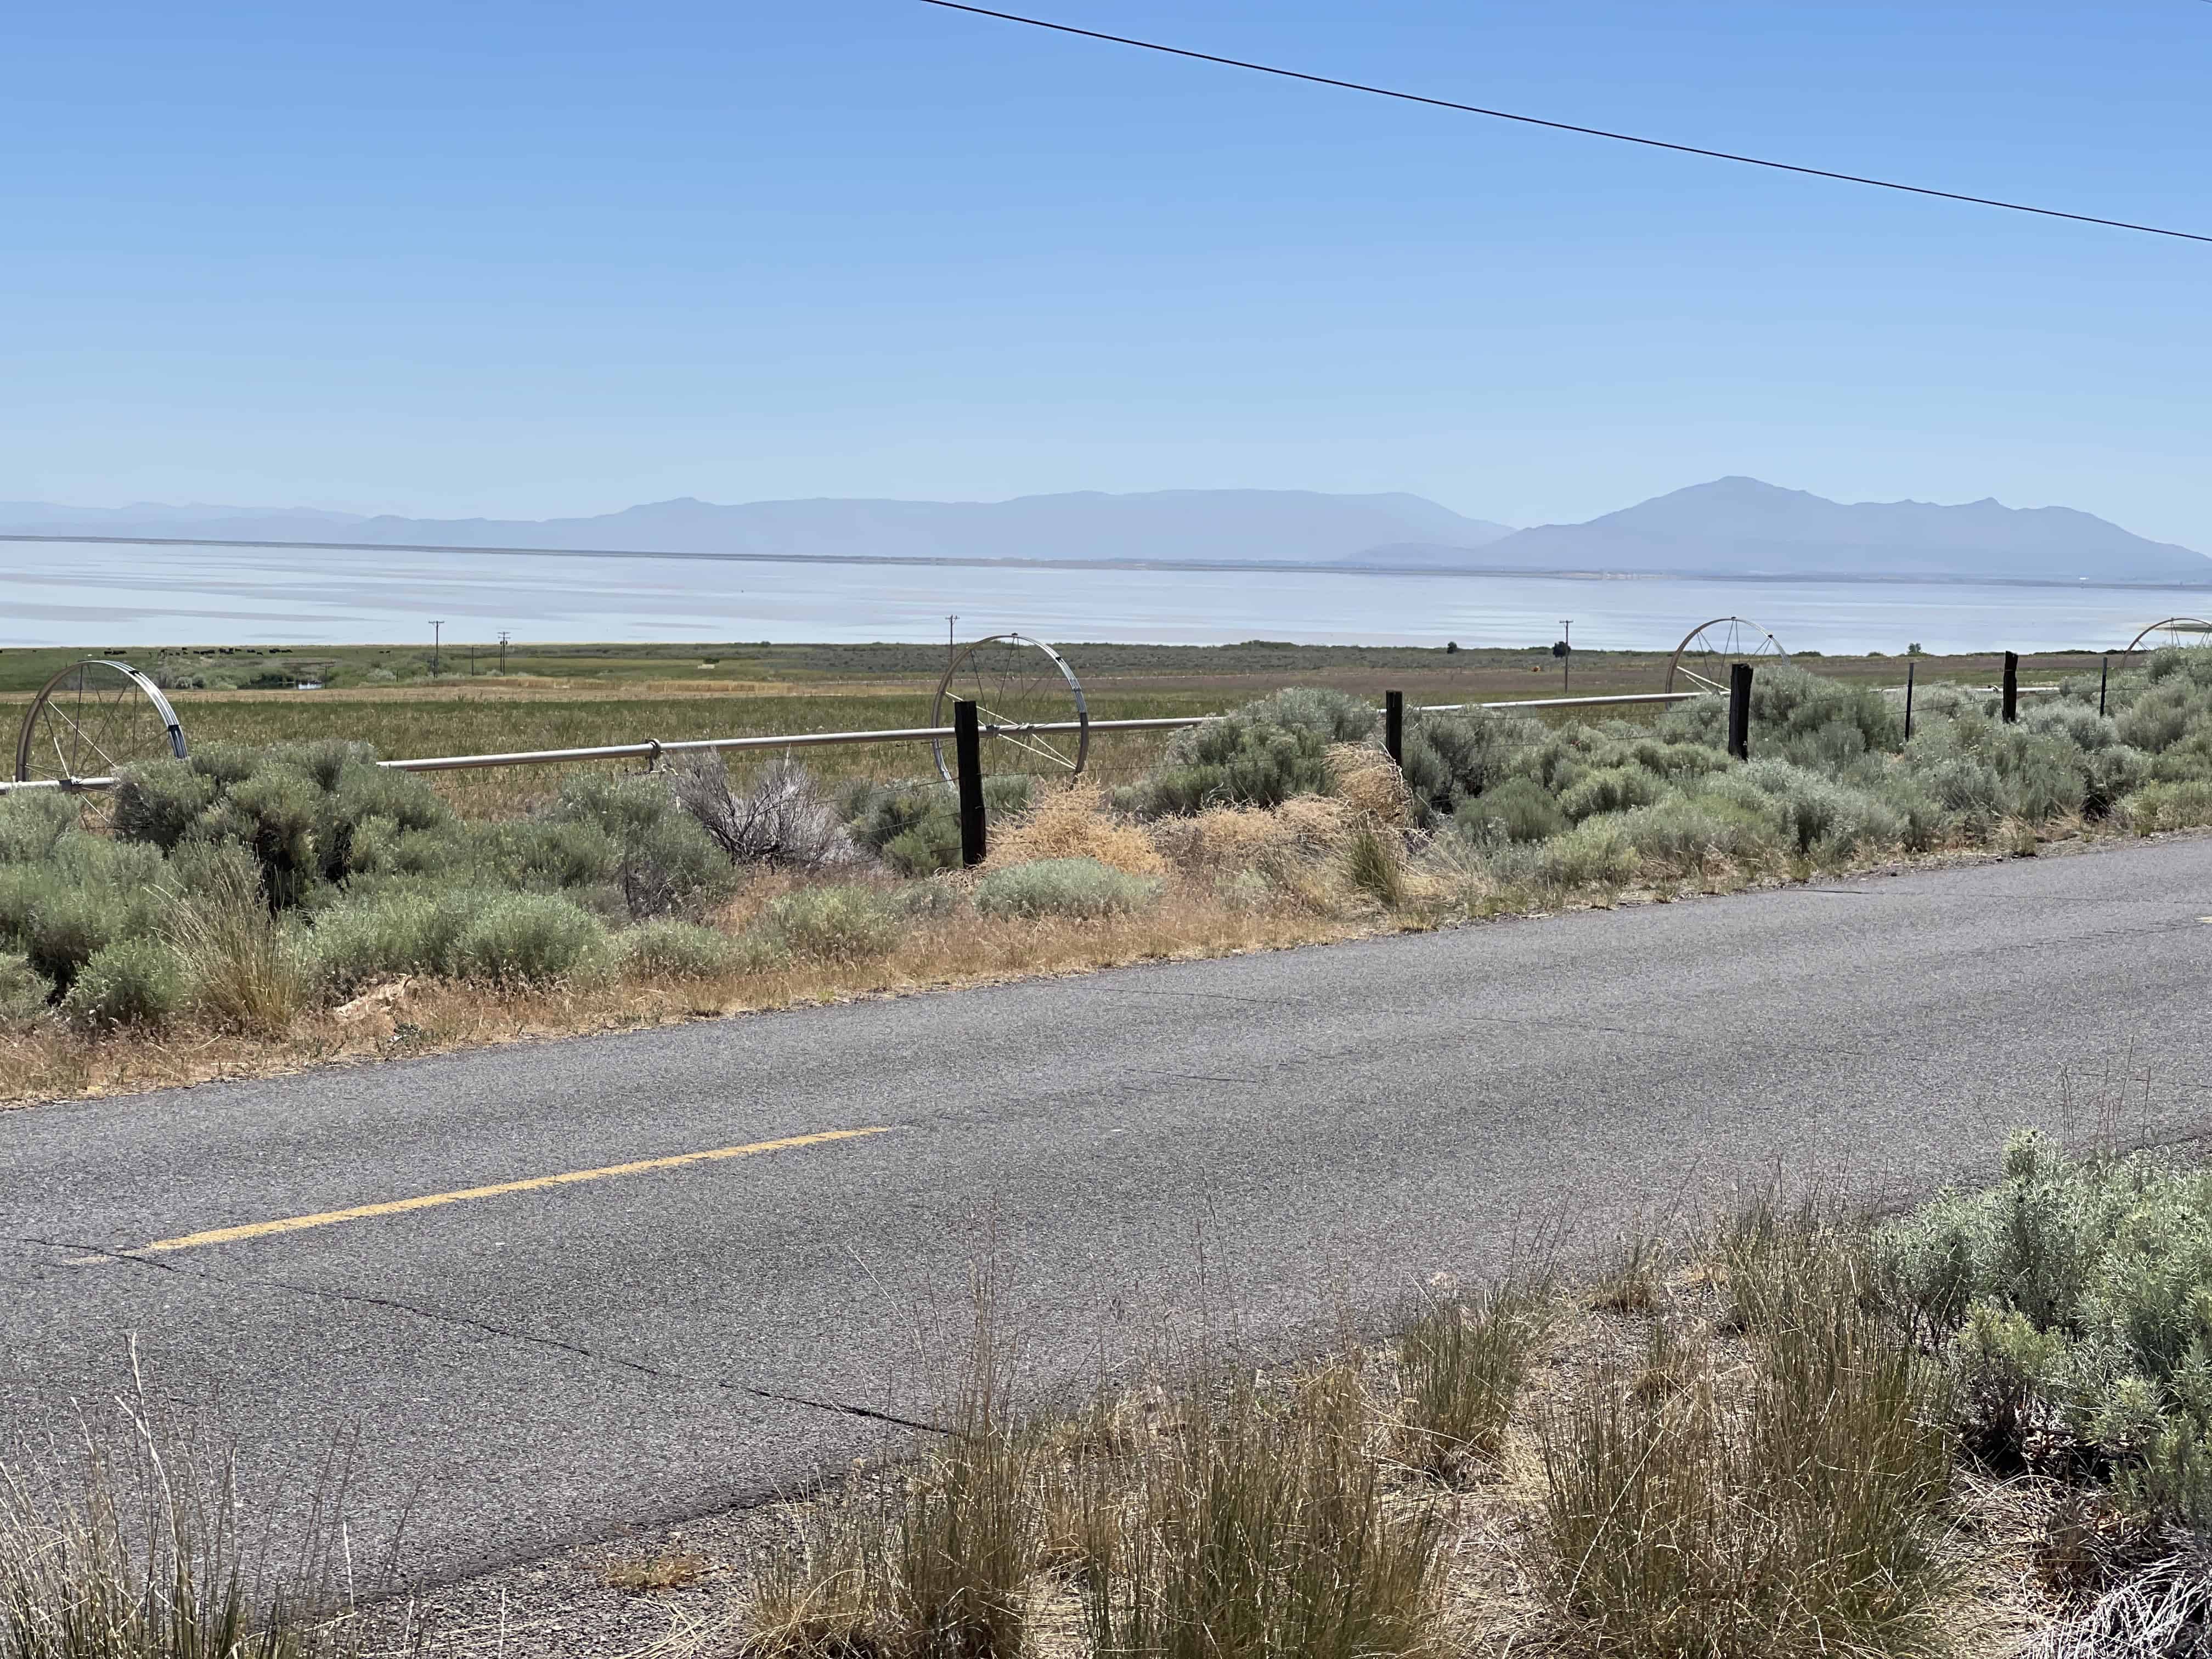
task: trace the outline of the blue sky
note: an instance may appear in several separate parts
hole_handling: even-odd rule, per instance
[[[1469,514],[1524,523],[1581,518],[1726,472],[1845,497],[2064,502],[2212,551],[2212,248],[1798,179],[1253,77],[888,0],[740,4],[122,5],[86,1],[15,14],[0,177],[0,499],[218,501],[453,515],[576,514],[684,494],[725,501],[831,494],[981,499],[1054,489],[1243,486],[1416,490]],[[2212,232],[2212,6],[2192,0],[1960,3],[1370,0],[1358,3],[1034,0],[1057,19],[1580,122]]]

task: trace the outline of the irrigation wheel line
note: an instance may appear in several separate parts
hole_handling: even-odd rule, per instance
[[[1091,726],[1083,688],[1071,665],[1052,646],[1022,634],[1012,633],[982,638],[960,649],[949,665],[933,699],[931,725],[949,728],[953,701],[975,702],[983,738],[990,744],[984,767],[986,774],[1008,769],[1003,763],[1026,757],[1022,770],[1034,773],[1041,762],[1048,778],[1058,773],[1071,782],[1082,775],[1086,761]],[[931,738],[932,753],[940,778],[950,787],[957,782],[955,760],[944,737]]]
[[[2201,647],[2212,642],[2212,622],[2189,617],[2174,617],[2162,619],[2143,629],[2120,653],[2124,659],[2137,653],[2153,635],[2164,634],[2166,637],[2150,648]]]
[[[1678,678],[1700,691],[1727,695],[1726,672],[1734,664],[1770,655],[1787,662],[1789,654],[1771,632],[1745,618],[1732,616],[1713,618],[1691,629],[1674,650],[1669,660],[1663,690],[1676,691]]]
[[[153,681],[126,663],[106,659],[84,659],[60,670],[39,690],[25,715],[16,748],[14,781],[68,783],[92,778],[112,778],[125,765],[142,761],[188,757],[184,729],[168,700]]]

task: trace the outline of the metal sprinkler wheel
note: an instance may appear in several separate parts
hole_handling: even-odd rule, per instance
[[[1670,658],[1664,690],[1727,693],[1729,669],[1734,664],[1765,656],[1787,661],[1788,653],[1771,633],[1744,618],[1725,617],[1710,620],[1690,630]]]
[[[40,689],[24,718],[16,750],[15,781],[69,781],[113,776],[125,765],[149,760],[186,757],[188,750],[182,727],[170,703],[152,681],[126,663],[88,659],[62,669]]]
[[[2142,629],[2121,653],[2124,658],[2147,647],[2153,650],[2172,647],[2198,647],[2212,642],[2212,623],[2196,617],[2179,617],[2163,619]]]
[[[1082,773],[1087,757],[1090,718],[1082,687],[1071,665],[1049,645],[1018,633],[983,638],[962,648],[949,665],[933,698],[930,724],[939,728],[951,724],[952,702],[969,699],[977,705],[986,774],[1014,771],[1073,780]],[[937,738],[931,744],[939,775],[949,784],[957,781],[951,740]]]

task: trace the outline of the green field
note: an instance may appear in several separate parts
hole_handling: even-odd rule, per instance
[[[911,644],[763,646],[758,642],[703,647],[622,643],[511,645],[502,674],[497,650],[462,647],[448,647],[434,677],[428,648],[397,646],[121,649],[109,646],[0,652],[0,735],[9,735],[31,692],[55,672],[87,655],[116,655],[163,683],[191,741],[263,744],[334,737],[365,741],[387,759],[927,726],[945,648]],[[1218,712],[1290,684],[1324,685],[1370,697],[1399,688],[1415,703],[1634,694],[1663,689],[1667,653],[1577,652],[1569,678],[1547,651],[1318,646],[1255,641],[1225,647],[1073,644],[1061,647],[1082,679],[1094,720],[1194,715]],[[472,817],[520,811],[558,788],[559,767],[441,774],[439,789]],[[923,744],[814,748],[808,767],[826,780],[919,775],[932,766]],[[1100,733],[1092,738],[1089,773],[1106,785],[1129,781],[1152,763],[1163,735]],[[1835,678],[1901,687],[1907,664],[1897,656],[1816,657],[1797,659]],[[2001,659],[1995,654],[1918,659],[1918,683],[1993,684]],[[2094,653],[2026,659],[2023,682],[2046,683],[2096,667]]]

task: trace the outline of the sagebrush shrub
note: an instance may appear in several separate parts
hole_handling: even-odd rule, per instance
[[[218,781],[183,760],[165,760],[124,767],[112,795],[112,823],[118,836],[167,850],[174,847],[198,823],[215,800]]]
[[[1617,887],[1632,879],[1637,871],[1637,852],[1615,821],[1595,817],[1536,847],[1535,873],[1542,883],[1563,890],[1592,887]]]
[[[53,999],[54,986],[20,954],[0,954],[0,1024],[18,1024],[36,1018],[46,1012]]]
[[[0,915],[33,966],[66,991],[93,954],[109,945],[149,935],[152,930],[162,858],[150,849],[80,834],[62,836],[43,865],[16,865],[0,875]]]
[[[665,919],[640,924],[620,932],[612,941],[617,970],[628,977],[646,981],[705,979],[738,969],[745,954],[734,939],[713,927]]]
[[[554,895],[514,893],[499,895],[483,906],[454,940],[451,957],[453,971],[460,977],[501,983],[543,984],[559,979],[589,963],[605,942],[605,930],[598,919],[567,899]]]
[[[925,876],[959,866],[961,848],[957,797],[941,781],[850,785],[841,795],[841,809],[848,833],[859,846],[880,856],[898,873],[911,877]],[[1028,811],[1036,781],[1024,774],[987,775],[982,785],[988,820],[997,822]]]
[[[2134,791],[2119,803],[2116,816],[2137,835],[2148,835],[2161,830],[2199,827],[2212,823],[2212,780],[2194,780],[2173,783],[2151,782]]]
[[[583,773],[568,779],[550,815],[555,821],[594,824],[611,841],[617,854],[611,875],[632,917],[644,919],[680,913],[700,915],[731,891],[737,878],[729,860],[697,820],[679,807],[665,775],[619,776]]]
[[[77,802],[57,792],[31,792],[0,796],[0,866],[40,863],[52,855],[57,842],[79,827],[80,812]]]
[[[1636,764],[1601,767],[1584,772],[1577,781],[1565,789],[1559,798],[1559,809],[1569,820],[1577,823],[1600,813],[1618,812],[1656,803],[1667,790],[1663,779]]]
[[[314,957],[333,989],[344,994],[377,980],[410,975],[443,975],[453,970],[458,939],[496,895],[484,890],[392,885],[359,897],[349,897],[318,915],[311,937]]]
[[[1188,815],[1212,806],[1274,806],[1297,794],[1328,794],[1334,786],[1326,752],[1334,744],[1362,742],[1371,735],[1380,718],[1375,705],[1341,693],[1315,688],[1293,688],[1242,707],[1216,720],[1176,732],[1158,766],[1138,786],[1139,811],[1151,815]]]
[[[1425,714],[1411,720],[1404,732],[1404,778],[1420,808],[1424,823],[1453,813],[1466,799],[1482,794],[1504,781],[1516,755],[1541,740],[1544,729],[1540,722],[1519,715],[1473,712]]]
[[[613,835],[600,823],[588,818],[564,819],[539,818],[497,826],[489,839],[491,852],[515,884],[537,889],[568,890],[614,882],[623,856]],[[408,837],[392,836],[388,852],[382,852],[379,862],[386,868],[405,869],[403,854]]]
[[[898,917],[885,899],[873,889],[856,883],[803,887],[775,898],[767,908],[756,927],[758,934],[798,957],[845,962],[870,960],[888,954],[896,945],[900,931]]]
[[[1622,814],[1616,822],[1620,832],[1644,865],[1663,871],[1697,873],[1718,859],[1753,864],[1778,850],[1778,827],[1771,815],[1757,806],[1719,794],[1704,793],[1692,796],[1678,795]]]
[[[1744,801],[1746,790],[1757,791],[1778,821],[1787,842],[1798,854],[1833,859],[1900,841],[1903,827],[1896,814],[1877,796],[1829,780],[1792,763],[1780,760],[1754,760],[1728,778],[1708,786],[1714,793]]]
[[[975,888],[975,907],[985,915],[1094,917],[1133,910],[1151,902],[1161,888],[1157,879],[1129,874],[1086,857],[1035,860],[993,872]]]
[[[1795,663],[1760,663],[1755,665],[1751,705],[1751,754],[1813,766],[1833,766],[1863,754],[1893,752],[1902,739],[1902,714],[1877,689],[1821,678]],[[1661,735],[1718,751],[1725,746],[1726,699],[1708,697],[1673,706],[1657,724]]]
[[[183,969],[173,950],[159,940],[131,938],[106,945],[93,953],[75,975],[61,1006],[72,1020],[91,1027],[154,1026],[167,1021],[183,1005],[186,989]]]
[[[1567,828],[1567,819],[1557,799],[1539,782],[1530,777],[1511,778],[1478,796],[1461,802],[1453,813],[1453,826],[1465,838],[1478,844],[1498,842],[1541,842]]]
[[[2184,1167],[2155,1154],[2075,1160],[2041,1135],[2025,1132],[2007,1143],[2001,1182],[1984,1192],[1950,1192],[1876,1234],[1889,1294],[1933,1340],[1944,1345],[1960,1379],[1963,1427],[1971,1443],[1996,1457],[2018,1457],[2031,1430],[2047,1435],[2053,1424],[2112,1462],[2118,1492],[2154,1516],[2212,1528],[2212,1170]]]

